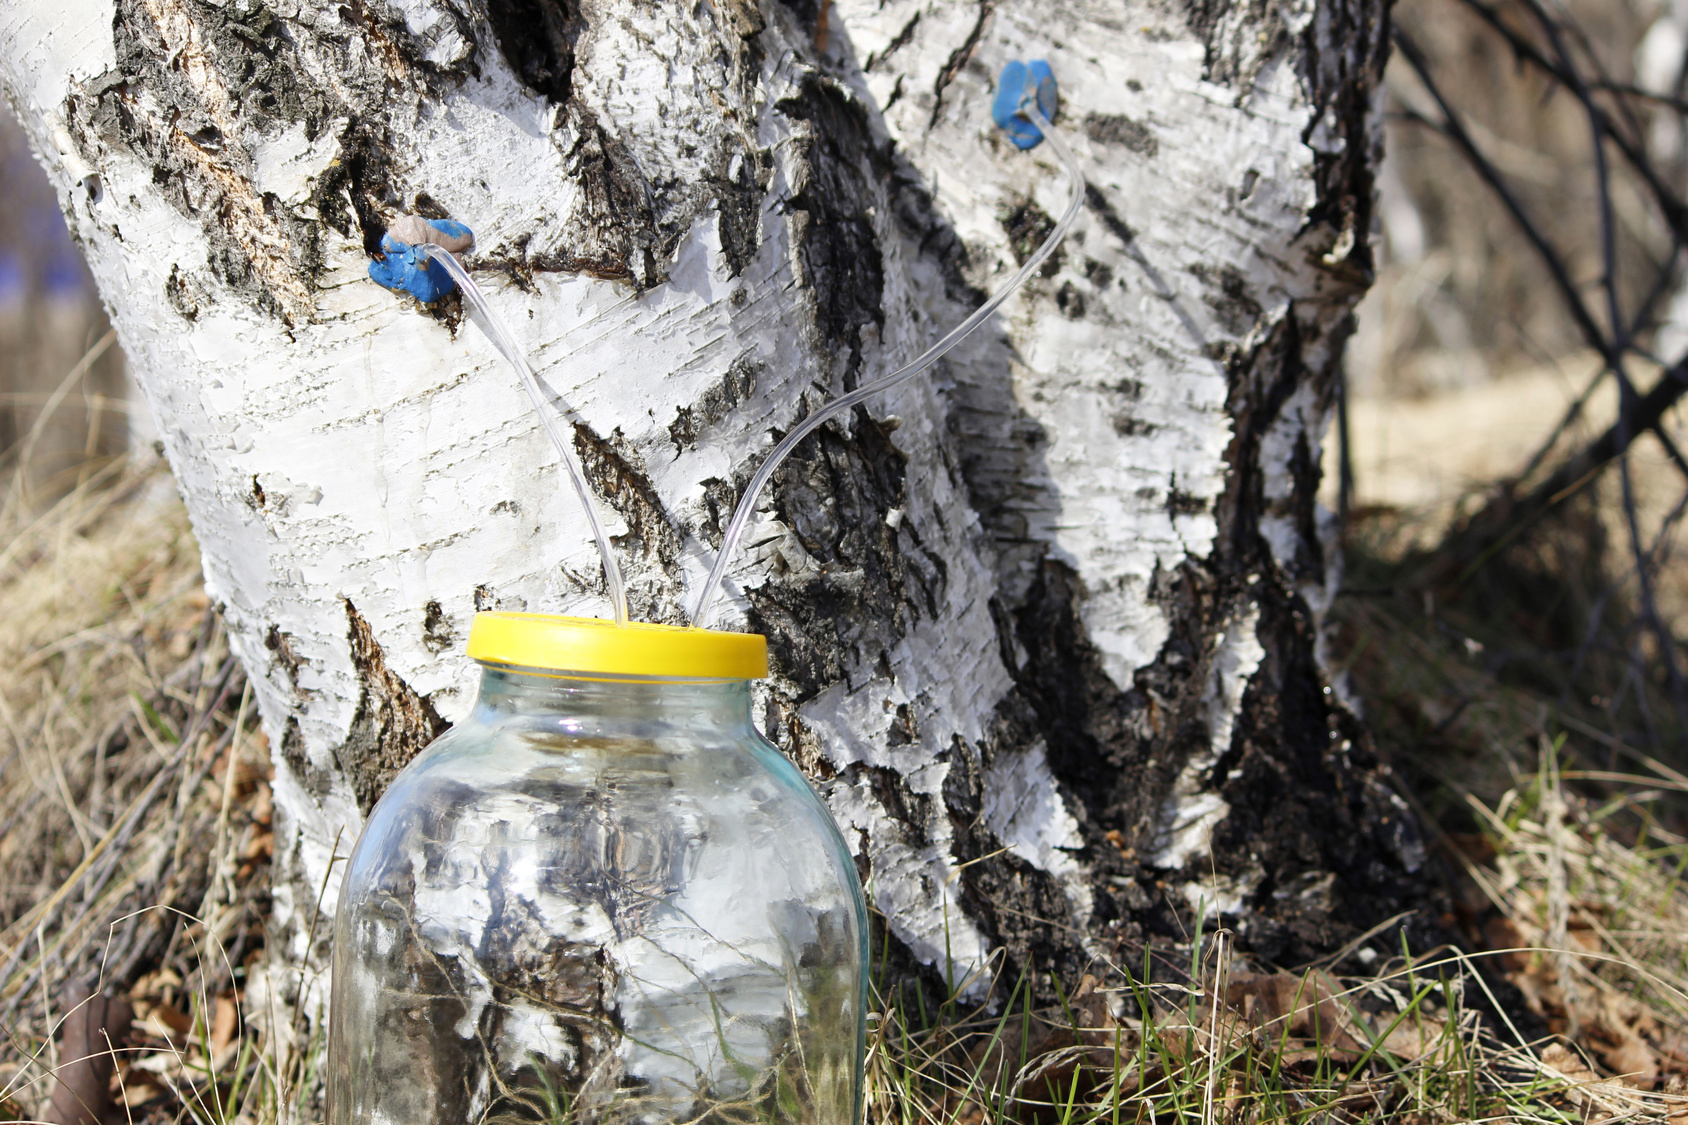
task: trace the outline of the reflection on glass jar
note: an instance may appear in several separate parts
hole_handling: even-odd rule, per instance
[[[481,1121],[606,1122],[779,1122],[853,1125],[859,1115],[866,966],[865,912],[854,864],[828,812],[798,772],[750,724],[749,678],[766,673],[761,637],[532,615],[482,614],[476,621],[469,652],[485,665],[473,715],[441,737],[398,776],[373,811],[345,874],[336,924],[330,1043],[328,1125],[461,1125]]]

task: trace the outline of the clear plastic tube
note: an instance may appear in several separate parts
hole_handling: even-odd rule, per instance
[[[996,293],[969,317],[911,363],[824,405],[796,426],[776,445],[750,480],[734,512],[714,564],[691,615],[691,625],[702,626],[721,587],[727,569],[746,530],[759,495],[775,471],[801,441],[834,416],[900,384],[934,364],[983,323],[1003,303],[1048,259],[1073,225],[1083,201],[1085,181],[1077,160],[1058,132],[1028,98],[1019,112],[1040,129],[1071,179],[1071,194],[1066,208],[1043,244]]]
[[[503,322],[492,310],[466,269],[452,254],[441,247],[430,243],[418,247],[450,274],[463,294],[480,329],[515,370],[546,432],[559,452],[591,528],[600,556],[617,626],[626,626],[629,622],[625,586],[620,568],[613,554],[578,457],[563,433],[530,365]]]

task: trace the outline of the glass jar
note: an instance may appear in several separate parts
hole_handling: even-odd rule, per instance
[[[462,1125],[494,1121],[855,1124],[860,1114],[867,956],[864,901],[853,861],[824,805],[798,772],[751,725],[749,680],[766,674],[766,645],[761,636],[530,614],[479,614],[467,650],[484,668],[475,708],[402,771],[372,811],[345,871],[335,927],[328,1069],[327,1125]]]

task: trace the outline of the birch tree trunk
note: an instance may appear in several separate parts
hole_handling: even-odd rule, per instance
[[[1040,240],[1066,188],[1050,155],[1016,151],[988,120],[994,75],[1009,57],[1050,59],[1089,186],[1086,211],[1056,261],[938,370],[814,437],[775,478],[716,624],[768,633],[777,673],[759,694],[759,721],[823,793],[850,842],[901,967],[951,976],[1028,957],[1066,971],[1100,958],[1140,964],[1140,948],[1220,912],[1261,955],[1289,962],[1336,944],[1417,897],[1422,848],[1321,656],[1320,619],[1333,577],[1314,504],[1321,439],[1351,307],[1367,281],[1385,0],[837,0],[824,12],[813,0],[11,0],[0,8],[0,75],[55,182],[152,409],[276,757],[277,926],[303,961],[316,895],[392,774],[469,705],[476,675],[461,646],[476,609],[609,613],[588,533],[521,389],[453,302],[427,309],[367,281],[369,254],[398,213],[454,217],[478,233],[472,268],[563,407],[629,573],[635,617],[677,623],[708,568],[737,491],[778,436],[815,404],[905,361],[969,311]]]

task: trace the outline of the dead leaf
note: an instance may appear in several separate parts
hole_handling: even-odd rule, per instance
[[[1663,1102],[1667,1125],[1688,1125],[1688,1083],[1682,1076],[1677,1075],[1668,1080],[1665,1086]]]
[[[1520,950],[1529,944],[1515,923],[1505,916],[1497,915],[1488,919],[1484,924],[1484,938],[1490,950],[1508,950],[1500,956],[1501,963],[1507,971],[1519,971],[1528,968],[1530,955]]]
[[[193,1028],[193,1019],[169,1003],[160,1002],[151,1006],[139,1021],[143,1031],[150,1035],[179,1043]]]
[[[1329,973],[1316,971],[1300,977],[1288,973],[1262,974],[1234,972],[1226,986],[1226,1002],[1254,1028],[1276,1037],[1286,1032],[1292,1037],[1310,1039],[1331,1050],[1357,1056],[1365,1050],[1361,1040],[1370,1036],[1351,1034],[1358,1029],[1352,1008],[1340,995],[1343,989]]]
[[[168,968],[162,968],[154,972],[144,975],[138,979],[130,991],[131,1003],[159,997],[167,997],[170,992],[182,984],[181,978]]]
[[[88,989],[79,987],[70,997],[71,1009],[61,1025],[57,1078],[46,1120],[54,1125],[110,1125],[115,1119],[108,1086],[113,1068],[113,1049],[123,1046],[133,1014],[129,1004],[113,997],[89,994]]]
[[[274,851],[274,832],[262,832],[254,835],[242,853],[242,859],[251,862],[272,856]]]
[[[1572,1082],[1591,1083],[1597,1081],[1597,1077],[1580,1056],[1562,1044],[1552,1043],[1541,1052],[1541,1062]]]
[[[1618,1082],[1599,1080],[1581,1057],[1563,1045],[1555,1042],[1541,1052],[1541,1062],[1571,1082],[1563,1093],[1572,1103],[1582,1109],[1589,1121],[1601,1121],[1613,1118],[1629,1119],[1639,1117],[1650,1109],[1636,1091]]]
[[[1408,1062],[1416,1061],[1436,1048],[1443,1040],[1446,1034],[1446,1022],[1440,1018],[1423,1012],[1415,1012],[1410,1014],[1384,1038],[1383,1048],[1398,1060]]]
[[[260,781],[256,786],[250,803],[249,814],[255,824],[269,826],[273,819],[273,795],[269,783]]]
[[[226,993],[217,997],[210,1035],[210,1047],[213,1058],[220,1057],[229,1046],[237,1033],[239,1022],[238,1005],[233,995]]]
[[[1579,1005],[1587,1036],[1605,1066],[1630,1084],[1651,1090],[1657,1083],[1661,1068],[1660,1056],[1649,1040],[1658,1033],[1657,1021],[1649,1010],[1635,999],[1603,988]]]

